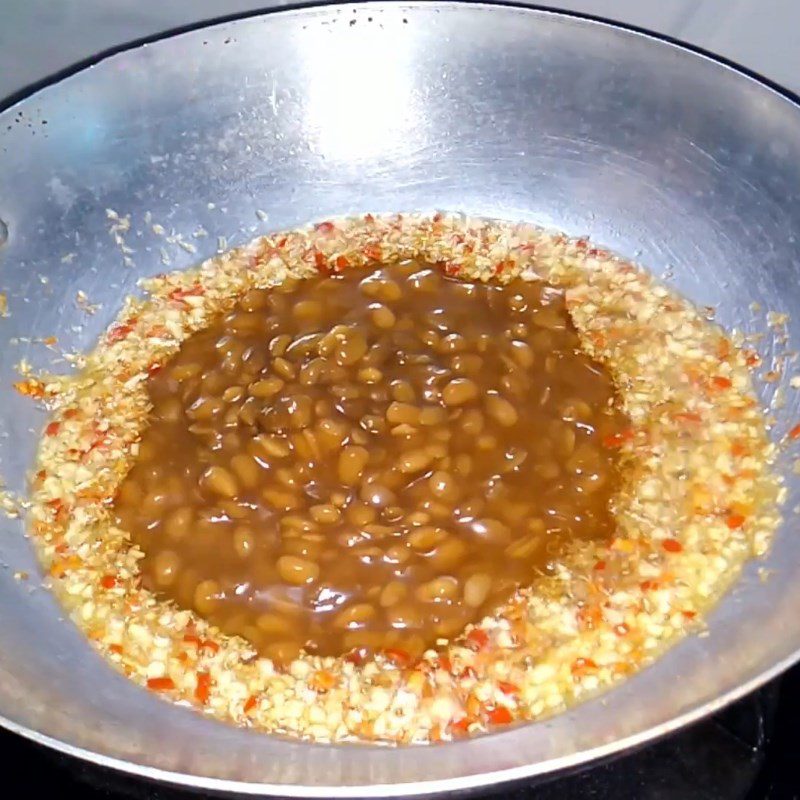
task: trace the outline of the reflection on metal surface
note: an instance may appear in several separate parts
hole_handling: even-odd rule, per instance
[[[0,246],[4,245],[8,239],[8,227],[6,223],[0,218]]]
[[[406,46],[398,45],[391,59],[385,56],[386,41],[374,35],[373,24],[356,24],[345,41],[333,35],[329,27],[310,28],[300,42],[302,60],[307,65],[308,77],[302,120],[307,128],[308,144],[321,158],[348,164],[366,162],[380,156],[399,151],[412,135],[420,135],[419,122],[425,117],[415,105],[415,86],[411,77],[413,52]]]
[[[0,322],[0,471],[14,490],[22,490],[43,415],[9,389],[21,358],[45,365],[48,353],[22,337],[57,335],[63,349],[88,349],[140,278],[214,254],[218,235],[237,244],[264,230],[257,209],[275,230],[342,213],[440,208],[551,224],[574,234],[585,234],[660,273],[669,268],[673,284],[700,305],[716,305],[721,324],[764,331],[763,315],[753,315],[750,304],[780,311],[800,310],[800,108],[731,68],[643,35],[543,11],[442,3],[375,3],[284,12],[208,28],[123,53],[40,92],[0,116],[0,204],[14,231],[2,251],[0,283],[13,313]],[[85,757],[147,775],[222,789],[307,796],[412,794],[480,785],[564,768],[665,733],[719,707],[795,659],[800,648],[800,543],[789,520],[766,561],[754,565],[710,618],[708,638],[687,639],[651,668],[611,692],[550,721],[451,745],[427,748],[321,747],[229,728],[148,695],[108,668],[61,614],[50,593],[13,579],[14,570],[38,571],[20,522],[0,521],[0,623],[0,716],[8,726]],[[763,388],[765,403],[781,385],[786,403],[776,411],[778,437],[800,418],[799,395],[784,382]],[[123,253],[110,235],[106,208],[131,217]],[[154,230],[154,222],[197,246],[193,255]],[[89,316],[73,302],[79,289],[103,308]],[[789,509],[799,503],[800,478],[788,472]],[[18,114],[47,121],[46,132],[13,123]],[[792,341],[800,341],[800,315],[787,324]]]

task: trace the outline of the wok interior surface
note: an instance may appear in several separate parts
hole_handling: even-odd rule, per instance
[[[0,321],[0,471],[11,489],[21,491],[45,414],[10,389],[22,357],[39,367],[66,368],[49,349],[19,338],[56,335],[63,350],[88,350],[140,277],[185,266],[261,233],[352,212],[448,209],[486,217],[527,220],[591,238],[661,274],[698,305],[714,305],[723,326],[765,331],[764,310],[794,312],[800,303],[800,109],[791,100],[727,66],[668,43],[601,23],[529,9],[446,3],[374,3],[279,12],[202,29],[115,55],[36,94],[0,114],[0,218],[8,225],[9,241],[0,247],[0,290],[7,293],[11,315]],[[148,695],[108,667],[61,615],[55,599],[39,586],[37,565],[20,520],[0,519],[0,715],[8,727],[88,758],[143,774],[220,789],[308,796],[403,794],[469,787],[564,768],[662,734],[711,711],[789,665],[800,650],[800,543],[793,531],[799,479],[787,468],[787,519],[768,558],[749,564],[743,579],[709,618],[708,636],[683,641],[653,666],[611,692],[548,721],[446,746],[402,749],[309,745],[230,728]],[[798,421],[797,395],[785,377],[761,390],[766,404],[785,383],[784,405],[774,410],[776,439]],[[131,218],[130,230],[119,232],[130,254],[110,234],[106,208]],[[90,316],[74,302],[79,289],[102,307]],[[789,337],[800,341],[800,321],[788,320]],[[773,343],[768,335],[760,347],[768,365]],[[198,249],[194,254],[179,246],[173,231]],[[27,582],[13,578],[20,569],[32,575]],[[146,219],[165,227],[160,236]]]

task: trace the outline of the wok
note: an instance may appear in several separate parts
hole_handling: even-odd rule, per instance
[[[0,291],[7,292],[11,316],[0,320],[0,471],[14,490],[22,490],[44,414],[10,389],[19,360],[59,367],[57,355],[25,337],[57,336],[62,349],[88,349],[142,276],[185,266],[225,245],[243,242],[257,233],[354,212],[445,209],[496,218],[528,220],[590,237],[661,274],[698,304],[716,306],[722,325],[764,331],[764,317],[750,306],[789,312],[800,308],[800,109],[792,99],[741,71],[672,42],[591,20],[521,7],[412,2],[298,8],[215,25],[126,50],[38,91],[0,113],[0,214],[9,234],[0,251]],[[79,757],[158,779],[220,790],[299,796],[397,795],[469,788],[563,769],[629,748],[713,712],[788,667],[800,654],[800,542],[793,517],[800,479],[788,470],[787,519],[768,558],[750,565],[741,581],[708,618],[708,636],[686,639],[653,666],[609,693],[552,719],[463,742],[425,748],[311,745],[231,728],[153,697],[110,669],[61,615],[55,599],[38,585],[36,561],[20,520],[0,520],[0,722],[16,732]],[[797,393],[787,387],[783,405],[776,404],[776,439],[798,420]],[[132,217],[124,254],[110,232],[106,208]],[[74,302],[79,289],[102,307],[90,316]],[[189,253],[170,235],[173,230],[198,249]],[[780,383],[761,388],[767,404]],[[800,321],[793,317],[788,332],[799,339]],[[762,342],[768,364],[772,341]]]

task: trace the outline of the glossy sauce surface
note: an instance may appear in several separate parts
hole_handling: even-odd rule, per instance
[[[540,283],[517,280],[508,285],[463,283],[426,264],[408,262],[250,291],[229,315],[190,338],[148,385],[153,411],[134,465],[120,488],[114,507],[119,522],[146,553],[141,563],[146,586],[207,618],[226,632],[246,636],[263,654],[285,663],[302,649],[334,656],[356,649],[396,648],[414,656],[486,615],[563,553],[572,539],[609,537],[614,531],[608,501],[619,483],[614,449],[602,445],[626,428],[609,374],[582,352],[560,291]]]

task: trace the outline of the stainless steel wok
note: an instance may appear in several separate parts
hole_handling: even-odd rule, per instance
[[[699,304],[715,305],[725,326],[763,327],[749,304],[782,311],[800,310],[800,108],[793,101],[731,67],[663,40],[589,20],[515,7],[414,2],[335,6],[278,12],[197,30],[120,53],[28,97],[0,114],[0,216],[8,226],[8,242],[0,247],[0,290],[8,293],[11,317],[0,320],[0,474],[21,491],[44,415],[10,389],[15,365],[23,356],[41,367],[54,362],[53,353],[20,337],[57,335],[62,347],[88,349],[140,276],[183,266],[214,253],[221,235],[232,245],[263,231],[346,213],[441,208],[500,218],[527,219],[590,237],[660,272],[670,269],[673,283]],[[800,541],[791,512],[768,559],[750,565],[743,580],[710,617],[708,637],[685,640],[653,667],[606,695],[550,720],[465,742],[420,749],[309,745],[226,727],[149,695],[106,666],[61,614],[50,593],[38,586],[36,562],[20,521],[0,521],[0,721],[12,730],[83,758],[164,780],[231,791],[309,796],[409,794],[472,787],[566,768],[646,741],[714,711],[789,666],[800,654]],[[131,216],[129,267],[109,231],[108,208]],[[777,410],[776,437],[798,420],[797,392],[787,389],[785,406]],[[146,216],[198,247],[196,256],[152,232]],[[103,306],[93,317],[76,307],[78,289]],[[789,472],[790,510],[797,503],[800,479]],[[18,569],[31,572],[31,581],[14,580]],[[800,342],[800,317],[788,324]]]

